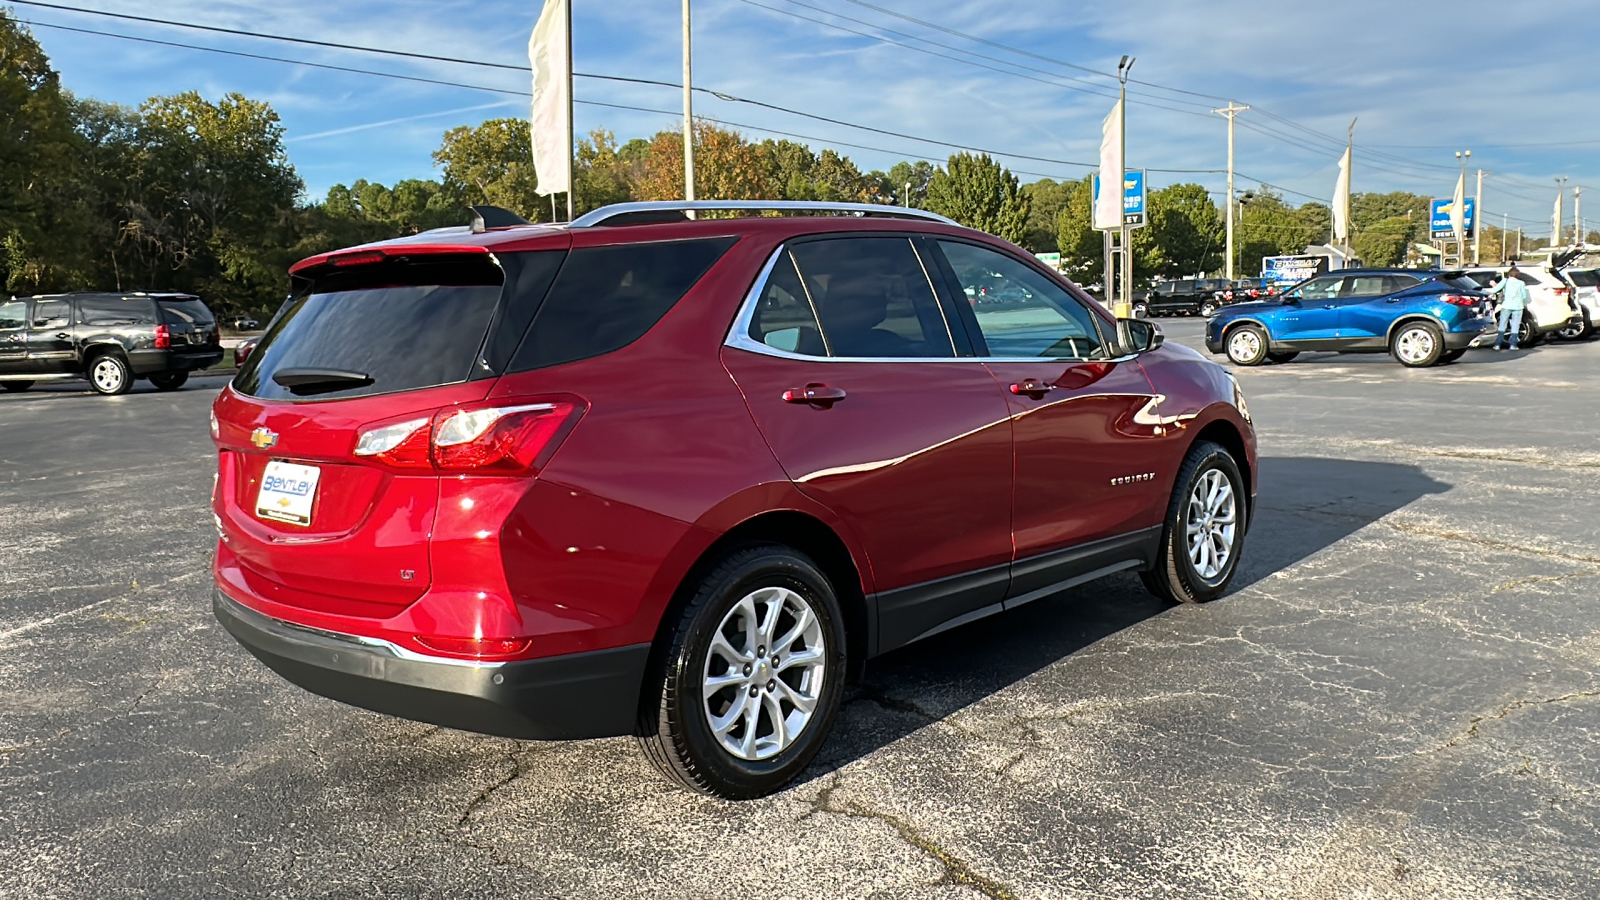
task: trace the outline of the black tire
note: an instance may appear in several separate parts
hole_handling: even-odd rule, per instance
[[[1460,359],[1466,353],[1466,349],[1449,350],[1442,354],[1440,360],[1440,364],[1445,364],[1452,363]]]
[[[1290,362],[1299,355],[1299,351],[1284,351],[1280,352],[1268,352],[1267,358],[1271,363],[1280,364]]]
[[[670,780],[692,791],[733,799],[754,799],[785,787],[807,766],[827,738],[841,702],[847,661],[844,621],[833,586],[814,562],[800,552],[780,545],[764,544],[736,549],[706,570],[692,587],[694,593],[654,652],[641,700],[638,743],[649,761]],[[783,587],[806,602],[817,622],[822,647],[821,686],[814,693],[814,709],[790,744],[766,759],[745,759],[722,745],[709,720],[714,714],[703,695],[706,675],[739,676],[734,666],[712,674],[712,641],[741,603],[759,589]],[[764,685],[732,684],[709,702],[726,702],[725,715],[745,706],[746,689],[759,691],[755,735],[760,736],[763,721],[769,728],[768,739],[775,737],[774,720],[766,705],[771,702],[781,710],[785,702],[772,687],[783,674],[763,668],[743,673],[747,678],[771,677]],[[728,739],[739,740],[747,731],[736,717]],[[767,647],[759,647],[755,665],[769,659]],[[783,650],[787,650],[806,640],[803,634]],[[783,719],[799,711],[791,704]],[[785,687],[796,687],[784,676]],[[785,628],[776,621],[774,632]]]
[[[18,381],[6,381],[0,382],[0,387],[9,392],[22,392],[27,390],[36,382],[29,380],[20,380]]]
[[[1576,324],[1569,324],[1556,333],[1562,339],[1572,341],[1584,340],[1592,336],[1595,330],[1587,311],[1580,311],[1580,321]]]
[[[1543,335],[1538,331],[1537,324],[1530,313],[1525,310],[1518,329],[1518,345],[1522,348],[1529,348],[1535,346],[1543,339]]]
[[[1404,366],[1412,368],[1430,367],[1437,364],[1445,351],[1442,333],[1437,325],[1428,321],[1411,321],[1403,324],[1395,330],[1390,339],[1390,351],[1392,356]]]
[[[1242,366],[1256,366],[1266,361],[1269,350],[1269,340],[1265,331],[1259,326],[1252,323],[1247,323],[1229,331],[1224,337],[1224,346],[1226,354],[1232,363]]]
[[[1209,317],[1215,313],[1218,307],[1214,302],[1208,301],[1200,305],[1198,313],[1201,317]]]
[[[151,374],[148,378],[154,386],[162,391],[172,391],[180,388],[187,382],[190,372],[184,371]]]
[[[87,373],[91,387],[95,392],[108,396],[122,395],[131,390],[134,379],[127,363],[115,352],[101,354],[92,358],[88,364]]]
[[[1236,462],[1226,449],[1210,441],[1199,441],[1190,450],[1181,466],[1163,525],[1158,558],[1154,567],[1141,573],[1141,579],[1151,593],[1169,602],[1182,603],[1206,602],[1223,594],[1236,571],[1248,528],[1248,495],[1244,479]],[[1220,473],[1232,490],[1233,529],[1226,556],[1211,577],[1203,574],[1191,556],[1187,537],[1191,507],[1190,496],[1211,472]]]

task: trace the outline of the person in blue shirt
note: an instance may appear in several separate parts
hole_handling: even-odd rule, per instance
[[[1513,351],[1518,350],[1518,337],[1522,316],[1529,297],[1527,286],[1520,278],[1518,269],[1513,265],[1507,271],[1502,279],[1487,292],[1491,295],[1501,294],[1502,300],[1498,316],[1498,330],[1494,350],[1503,350],[1509,337],[1509,349]]]

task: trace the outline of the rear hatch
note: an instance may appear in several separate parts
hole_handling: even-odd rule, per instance
[[[214,314],[200,299],[190,296],[157,296],[156,300],[160,313],[160,323],[166,327],[171,349],[178,352],[221,352],[218,328]]]
[[[566,253],[555,251],[509,254],[502,260],[482,251],[383,258],[350,255],[297,277],[294,292],[215,405],[219,468],[215,507],[223,535],[216,568],[223,583],[276,602],[338,615],[388,617],[421,596],[431,582],[428,541],[439,500],[441,478],[427,463],[428,422],[443,409],[484,400],[525,330],[531,311],[504,299],[511,292],[540,298]],[[408,455],[418,427],[424,443],[420,466]],[[396,446],[382,447],[383,434],[396,434]]]

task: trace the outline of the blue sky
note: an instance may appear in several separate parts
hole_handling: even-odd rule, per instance
[[[1236,166],[1241,190],[1258,178],[1282,188],[1293,203],[1331,196],[1346,127],[1357,116],[1354,190],[1451,194],[1457,173],[1454,150],[1473,148],[1468,193],[1477,167],[1486,169],[1484,205],[1489,221],[1547,234],[1557,175],[1569,176],[1565,216],[1572,221],[1571,186],[1600,186],[1600,123],[1592,116],[1598,87],[1591,63],[1600,34],[1600,3],[1522,4],[1461,0],[1451,3],[1122,0],[1101,4],[975,0],[694,0],[695,84],[721,92],[917,137],[1047,159],[1094,163],[1101,120],[1111,105],[1115,79],[1059,64],[1110,73],[1124,52],[1136,60],[1128,116],[1130,168],[1220,170],[1226,165],[1226,122],[1208,111],[1232,98],[1256,108],[1238,116]],[[39,27],[34,31],[73,92],[132,105],[154,95],[195,89],[211,99],[233,90],[272,103],[286,126],[289,155],[314,199],[335,183],[437,176],[430,157],[446,128],[527,113],[527,98],[222,56]],[[540,0],[275,0],[271,3],[234,0],[52,0],[63,5],[469,59],[521,65]],[[681,74],[679,0],[573,0],[575,68],[581,72],[676,81]],[[408,60],[204,33],[21,5],[14,12],[26,20],[518,91],[529,85],[526,73]],[[942,160],[952,150],[700,95],[696,114],[734,124],[753,140],[788,131],[850,155],[865,171],[918,155]],[[576,99],[673,111],[682,107],[675,89],[579,79]],[[678,125],[673,116],[579,104],[577,129],[608,128],[624,140]],[[1001,157],[1025,181],[1082,177],[1086,166]],[[1197,180],[1222,196],[1223,174],[1150,172],[1151,185]],[[1599,188],[1591,196],[1585,229],[1600,226]],[[890,15],[904,13],[961,34],[949,34]],[[919,47],[922,52],[839,29],[843,27]],[[1037,55],[1018,55],[973,37]]]

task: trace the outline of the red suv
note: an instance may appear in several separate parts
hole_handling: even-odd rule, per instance
[[[1237,568],[1255,492],[1255,437],[1242,395],[1230,374],[1141,321],[1119,321],[1018,247],[930,214],[893,207],[739,203],[624,204],[589,213],[568,226],[530,226],[480,209],[477,225],[319,255],[293,266],[294,293],[212,410],[219,457],[215,614],[266,665],[310,691],[380,712],[477,732],[538,740],[635,735],[663,773],[692,789],[742,799],[782,788],[811,760],[833,724],[845,682],[868,658],[1109,573],[1136,569],[1153,592],[1172,601],[1207,601],[1223,592]],[[807,211],[810,215],[688,219],[689,209]],[[966,288],[1003,286],[1004,303],[973,305]]]

